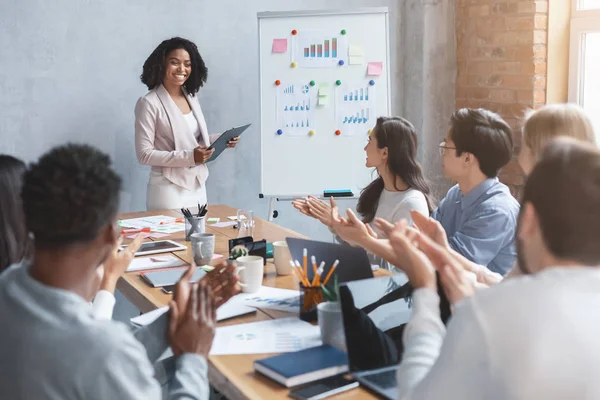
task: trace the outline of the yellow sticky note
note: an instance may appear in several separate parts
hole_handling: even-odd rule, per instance
[[[361,56],[349,56],[349,65],[362,65],[363,63],[363,57]]]
[[[329,87],[328,83],[320,83],[319,85],[318,92],[318,96],[320,97],[324,96],[328,96],[329,92]]]
[[[327,95],[323,95],[325,96],[319,96],[318,99],[317,105],[320,106],[326,106],[329,102],[329,96]]]
[[[362,46],[358,45],[350,45],[349,48],[349,56],[360,56],[362,57],[364,55],[363,48]]]

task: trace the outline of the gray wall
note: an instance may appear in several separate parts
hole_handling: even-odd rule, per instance
[[[39,0],[1,0],[0,8],[0,151],[31,161],[53,146],[69,141],[90,143],[110,154],[119,173],[123,176],[122,211],[144,210],[148,168],[139,165],[135,158],[133,140],[133,109],[136,99],[147,91],[138,79],[144,60],[161,40],[176,35],[186,37],[196,42],[209,68],[209,81],[199,94],[211,132],[217,132],[245,121],[252,121],[254,129],[246,133],[237,150],[229,152],[210,165],[211,174],[208,185],[209,203],[223,203],[254,210],[257,215],[267,217],[267,201],[258,199],[259,184],[258,97],[257,12],[302,9],[329,9],[371,6],[388,6],[390,11],[392,70],[392,111],[410,119],[423,134],[420,156],[437,193],[448,187],[439,174],[439,160],[436,147],[446,128],[446,122],[454,107],[455,58],[454,53],[454,2],[450,0],[307,0],[301,2],[286,0]],[[331,236],[316,222],[299,216],[288,203],[280,203],[278,223],[318,239],[327,239]]]

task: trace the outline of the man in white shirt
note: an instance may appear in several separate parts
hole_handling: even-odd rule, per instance
[[[523,196],[517,236],[519,265],[525,275],[480,292],[458,304],[446,330],[439,316],[439,297],[436,290],[435,270],[441,270],[442,281],[458,277],[460,270],[449,253],[427,258],[415,243],[428,238],[398,226],[390,236],[390,242],[405,259],[407,275],[416,289],[413,295],[414,313],[404,333],[404,354],[398,375],[400,399],[596,399],[600,396],[600,311],[600,152],[591,146],[568,139],[558,139],[550,145],[528,179]]]

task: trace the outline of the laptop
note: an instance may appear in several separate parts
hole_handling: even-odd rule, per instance
[[[315,256],[318,264],[324,261],[325,265],[323,276],[326,276],[336,259],[340,261],[336,271],[338,282],[346,282],[356,280],[372,278],[373,274],[370,261],[364,249],[340,244],[314,241],[310,240],[287,237],[286,241],[293,260],[298,260],[302,265],[303,255],[303,249],[307,248],[308,260],[309,266],[311,256]],[[307,269],[309,281],[313,279],[314,274],[312,267]]]
[[[397,399],[398,389],[396,374],[402,357],[402,335],[405,325],[409,320],[412,313],[412,305],[411,298],[412,288],[404,274],[393,274],[395,275],[349,282],[340,284],[339,289],[350,374],[364,386],[386,399]]]

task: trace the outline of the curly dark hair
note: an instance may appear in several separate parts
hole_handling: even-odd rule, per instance
[[[140,77],[142,82],[151,90],[155,88],[163,82],[165,71],[165,65],[167,56],[174,50],[181,49],[187,51],[190,56],[191,64],[191,71],[190,75],[183,85],[189,94],[193,95],[197,93],[200,88],[206,82],[208,71],[203,59],[199,53],[197,46],[192,42],[186,39],[178,37],[174,37],[163,41],[151,54],[144,63],[143,67],[143,71]]]
[[[25,164],[20,160],[8,155],[0,155],[0,268],[0,272],[9,266],[20,261],[26,254],[28,242],[28,234],[23,213],[21,197],[21,192],[23,181],[23,176],[26,170]]]
[[[111,161],[107,155],[88,145],[69,144],[52,149],[41,157],[37,163],[33,163],[25,174],[22,192],[23,207],[27,226],[33,234],[36,248],[64,247],[77,243],[88,242],[96,238],[102,228],[115,219],[118,208],[121,179],[111,167]]]

